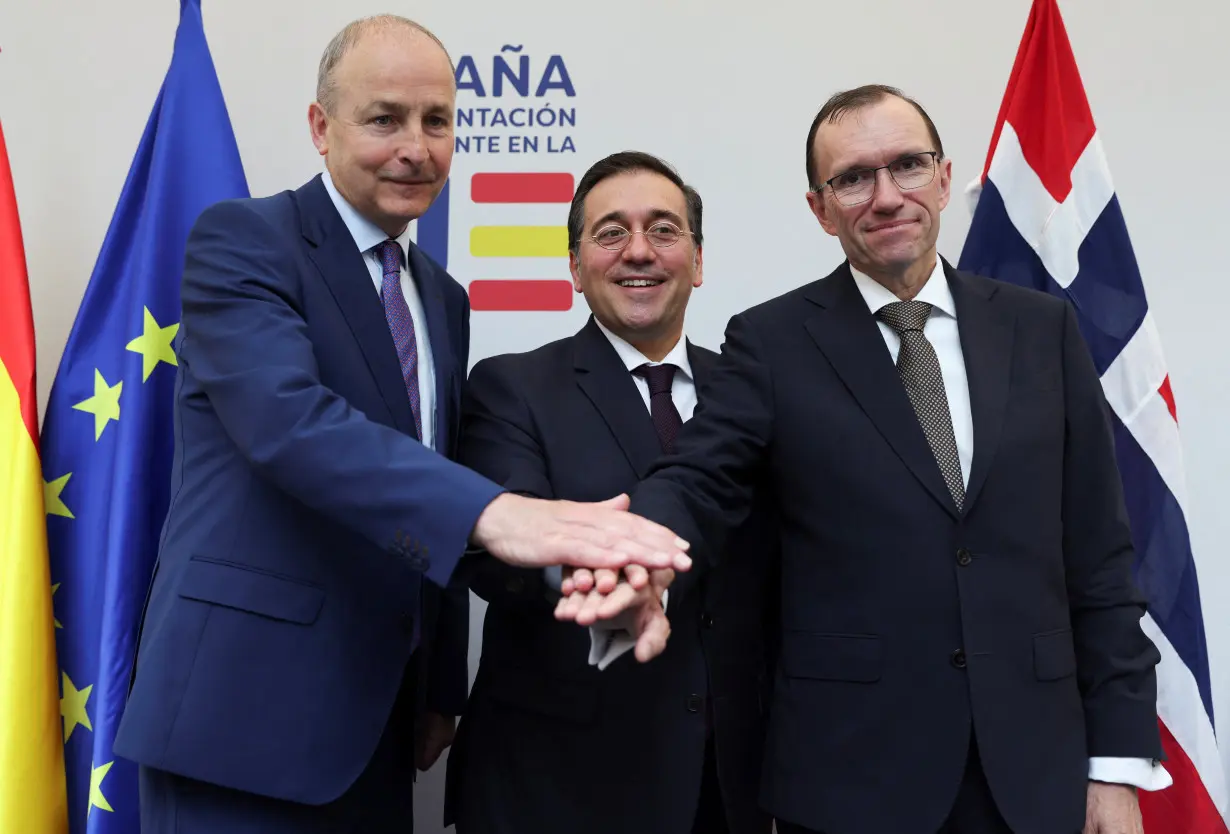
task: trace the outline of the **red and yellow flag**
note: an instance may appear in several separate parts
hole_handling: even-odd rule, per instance
[[[35,341],[27,273],[15,195],[3,134],[0,128],[0,832],[28,832],[32,834],[57,834],[67,831],[67,808],[48,551],[45,524],[43,482],[38,449],[38,427],[35,376]]]

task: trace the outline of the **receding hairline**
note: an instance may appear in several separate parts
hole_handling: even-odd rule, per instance
[[[440,39],[425,26],[408,18],[390,14],[380,14],[355,20],[348,24],[332,38],[322,54],[318,68],[316,99],[326,112],[332,113],[336,100],[336,71],[343,58],[366,37],[375,36],[399,31],[408,32],[427,39],[438,47],[449,61],[451,76],[455,79],[456,69],[450,54]]]
[[[820,165],[816,155],[816,146],[819,142],[819,132],[824,124],[836,125],[849,116],[859,117],[867,110],[895,98],[910,106],[921,118],[939,159],[944,157],[942,141],[931,117],[919,102],[898,88],[882,84],[868,84],[860,87],[835,93],[826,101],[812,122],[807,138],[806,153],[807,174],[809,187],[815,188]]]

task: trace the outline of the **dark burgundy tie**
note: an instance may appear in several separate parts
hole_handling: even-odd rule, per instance
[[[647,380],[650,394],[650,408],[652,420],[659,437],[663,451],[667,453],[673,452],[676,438],[682,421],[671,395],[674,374],[677,369],[674,364],[646,365],[637,367],[633,372]]]

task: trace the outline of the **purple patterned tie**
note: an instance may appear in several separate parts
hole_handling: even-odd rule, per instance
[[[637,367],[633,372],[647,380],[650,393],[650,407],[652,420],[659,437],[663,451],[667,453],[673,452],[676,437],[683,422],[671,396],[673,378],[677,368],[672,364],[650,365],[646,364]]]
[[[385,240],[374,248],[381,261],[383,272],[381,296],[386,318],[398,353],[404,383],[413,414],[416,432],[419,439],[423,439],[418,378],[418,355],[414,323],[401,286],[402,249],[396,240]]]

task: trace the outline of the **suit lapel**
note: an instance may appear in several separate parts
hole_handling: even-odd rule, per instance
[[[843,264],[829,277],[813,285],[807,297],[823,309],[805,323],[806,329],[870,420],[923,486],[955,517],[957,511],[874,318],[870,313],[847,266]]]
[[[434,365],[436,428],[435,445],[438,450],[444,451],[449,449],[450,420],[454,367],[448,321],[438,269],[428,260],[414,243],[410,243],[407,251],[408,263],[424,309]]]
[[[998,289],[994,282],[974,279],[944,264],[956,308],[962,351],[967,369],[974,436],[973,456],[965,503],[966,510],[972,506],[986,478],[999,444],[1008,396],[1014,333],[1014,319],[1006,305],[995,303],[994,298]]]
[[[634,380],[614,349],[592,317],[574,338],[574,368],[579,386],[607,424],[637,476],[642,477],[662,452],[661,445],[648,410]]]
[[[302,207],[302,232],[309,245],[309,254],[338,305],[366,361],[368,368],[397,428],[410,435],[417,436],[396,350],[379,297],[365,263],[341,217],[333,205],[319,175],[298,191]]]
[[[717,358],[715,354],[710,351],[699,349],[688,340],[687,345],[688,358],[691,365],[694,385],[698,393],[701,386],[708,380],[710,372]]]

